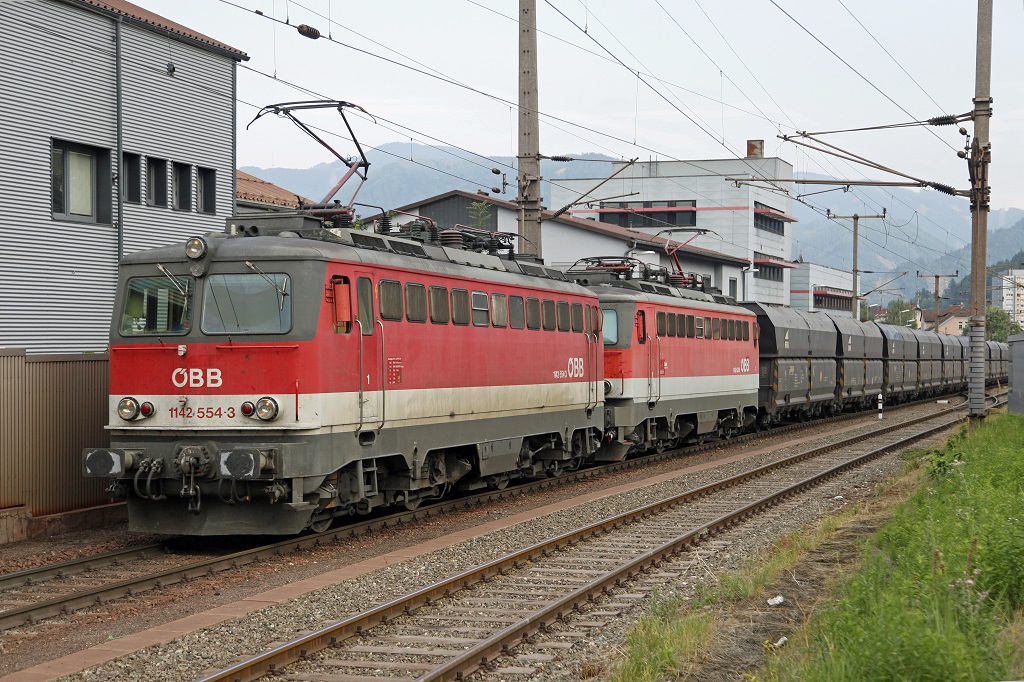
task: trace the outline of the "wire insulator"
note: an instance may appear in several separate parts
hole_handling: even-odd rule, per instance
[[[305,24],[301,24],[296,27],[299,34],[305,37],[315,40],[321,37],[320,31],[314,27]]]
[[[570,162],[574,160],[572,157],[566,156],[551,156],[547,158],[552,161],[559,162]]]
[[[953,115],[945,115],[931,118],[927,121],[930,125],[937,126],[953,125],[957,123],[957,116]]]
[[[952,196],[956,196],[956,192],[955,188],[945,184],[933,182],[929,182],[929,186],[939,192]]]

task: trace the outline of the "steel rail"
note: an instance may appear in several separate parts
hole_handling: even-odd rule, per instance
[[[948,414],[945,410],[805,451],[615,516],[565,533],[487,563],[317,630],[202,678],[199,682],[246,682],[277,671],[282,667],[306,658],[311,653],[339,643],[396,617],[409,614],[416,609],[522,565],[536,558],[623,525],[763,475],[781,467]],[[734,524],[759,510],[884,453],[961,422],[962,416],[875,449],[808,478],[681,535],[660,548],[649,552],[495,634],[419,678],[424,681],[458,679],[471,673],[548,623],[560,618],[598,593],[631,578],[639,570],[654,565],[668,554],[674,554],[712,532]]]
[[[132,595],[210,574],[235,569],[254,562],[281,557],[292,552],[348,539],[379,530],[431,518],[441,514],[473,507],[640,466],[665,461],[730,444],[736,444],[751,439],[806,428],[807,424],[792,424],[766,431],[648,455],[565,474],[556,478],[536,480],[508,488],[440,502],[414,510],[401,512],[344,526],[314,534],[306,535],[184,565],[12,609],[0,610],[0,631],[126,596]],[[90,560],[111,557],[107,564],[116,564],[119,552],[128,557],[134,552],[155,550],[165,545],[155,544],[76,559],[0,576],[0,590],[6,581],[11,581],[8,588],[69,574],[67,570],[77,565],[87,566]],[[964,408],[967,404],[947,407],[942,411],[875,430],[864,437],[885,432]],[[850,413],[815,421],[816,425],[855,418],[866,413]],[[792,457],[760,468],[766,471],[787,464]]]
[[[86,573],[105,566],[118,566],[124,562],[143,558],[164,551],[165,547],[164,543],[151,543],[68,560],[61,562],[0,575],[0,592],[24,585],[32,585],[36,582],[55,578],[59,579],[80,573]]]

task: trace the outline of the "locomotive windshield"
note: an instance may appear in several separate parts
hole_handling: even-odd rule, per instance
[[[617,311],[613,309],[603,309],[603,325],[602,329],[604,342],[605,346],[615,346],[618,342],[618,334]]]
[[[193,278],[186,276],[173,276],[169,275],[158,277],[136,277],[128,280],[120,329],[120,333],[125,336],[164,335],[183,335],[190,331],[192,323],[192,307]]]
[[[275,334],[288,332],[291,327],[291,313],[290,276],[280,273],[265,273],[261,271],[255,274],[214,274],[206,278],[204,287],[201,329],[205,334]]]

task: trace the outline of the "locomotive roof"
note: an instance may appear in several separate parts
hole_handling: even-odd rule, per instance
[[[322,261],[341,260],[370,264],[381,267],[432,273],[444,276],[491,281],[591,296],[592,292],[566,279],[560,271],[537,264],[514,261],[487,254],[421,243],[395,236],[389,237],[348,229],[331,231],[315,230],[307,234],[294,231],[276,231],[264,236],[249,236],[211,233],[204,236],[214,260],[294,261]],[[125,265],[181,262],[186,260],[182,243],[127,254],[121,261]]]
[[[629,302],[642,301],[677,307],[682,306],[710,311],[727,312],[731,314],[747,316],[754,316],[751,312],[739,306],[720,303],[716,302],[711,295],[687,289],[660,285],[662,289],[668,290],[668,293],[656,293],[643,290],[628,288],[613,284],[602,283],[589,285],[589,289],[598,295],[601,302]]]

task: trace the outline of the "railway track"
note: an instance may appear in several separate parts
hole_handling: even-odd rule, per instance
[[[531,481],[503,490],[486,492],[345,525],[321,533],[302,536],[238,551],[202,557],[173,550],[169,543],[154,543],[39,567],[0,576],[0,631],[49,618],[69,614],[73,611],[211,574],[239,568],[247,564],[276,558],[308,548],[345,540],[382,529],[418,521],[455,510],[468,508],[632,468],[692,454],[720,447],[724,442],[715,441],[701,445],[667,451],[570,473],[556,478]],[[804,424],[791,424],[771,430],[768,434],[777,435],[804,428]],[[821,420],[817,424],[841,421],[864,415],[852,413]],[[736,437],[727,442],[734,444],[761,437],[764,433]]]
[[[560,632],[561,638],[585,637],[585,629],[602,627],[620,605],[611,600],[640,596],[620,593],[645,576],[674,576],[673,565],[688,548],[709,536],[880,455],[957,424],[962,418],[948,412],[925,416],[818,447],[572,531],[485,564],[330,625],[202,678],[202,682],[248,682],[269,673],[286,680],[457,680],[480,670],[490,670],[498,657],[514,657],[514,649],[557,622],[566,622],[579,632]],[[526,654],[517,667],[494,670],[498,673],[530,674],[530,662],[544,660],[545,653]],[[572,642],[549,642],[547,648],[571,648]]]

